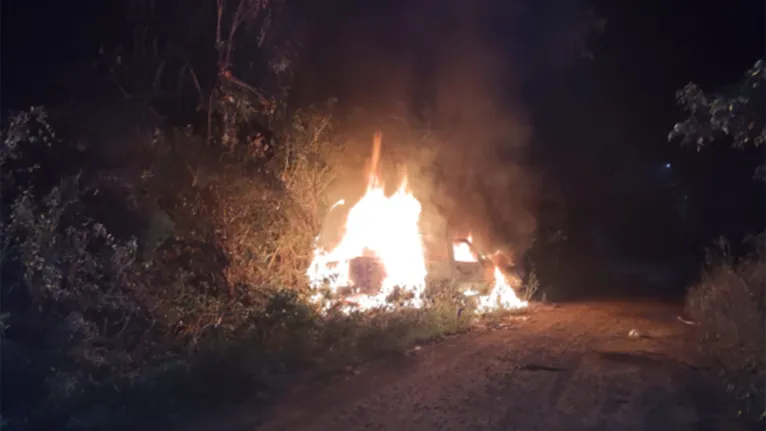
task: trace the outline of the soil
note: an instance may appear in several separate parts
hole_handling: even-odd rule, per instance
[[[732,430],[745,429],[732,416],[723,392],[701,367],[694,338],[695,327],[678,319],[681,307],[655,302],[603,302],[533,306],[527,313],[432,344],[416,346],[405,354],[385,358],[352,370],[330,382],[308,383],[289,392],[265,414],[245,406],[208,424],[197,424],[200,430],[242,431],[313,430],[625,430]]]

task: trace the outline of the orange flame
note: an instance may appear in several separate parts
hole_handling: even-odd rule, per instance
[[[406,175],[397,191],[391,196],[385,196],[384,187],[377,174],[380,149],[381,134],[375,133],[368,185],[365,194],[350,210],[345,227],[345,232],[339,244],[331,251],[316,250],[314,260],[309,269],[308,275],[313,287],[325,284],[332,290],[352,285],[350,270],[352,259],[364,256],[374,257],[382,264],[385,274],[378,293],[374,295],[357,295],[354,299],[359,308],[366,309],[385,306],[387,297],[398,287],[410,297],[406,304],[415,307],[421,307],[427,272],[422,238],[419,229],[419,220],[422,206],[408,189]]]
[[[501,309],[507,309],[522,308],[528,306],[528,302],[520,300],[517,296],[506,276],[502,272],[496,264],[494,267],[494,282],[489,295],[479,296],[477,291],[473,290],[469,290],[464,293],[467,296],[477,296],[478,305],[476,310],[482,313],[490,312]],[[478,262],[479,260],[475,255],[469,244],[472,244],[472,237],[469,235],[467,242],[458,242],[453,245],[453,253],[457,262]]]
[[[348,312],[352,309],[364,310],[390,307],[386,300],[399,288],[405,306],[422,308],[427,273],[424,247],[419,222],[422,208],[420,203],[408,188],[406,175],[397,191],[392,196],[385,196],[383,185],[377,173],[382,136],[377,132],[373,139],[373,150],[369,165],[368,183],[365,194],[349,211],[342,239],[336,247],[329,251],[317,247],[307,274],[312,288],[328,287],[331,293],[337,294],[341,288],[353,287],[352,262],[358,258],[371,258],[383,267],[383,277],[377,293],[357,293],[345,299],[354,304],[343,309]],[[526,306],[526,302],[520,301],[499,269],[495,268],[495,281],[491,294],[479,298],[479,311],[487,311],[498,308],[512,308]],[[455,260],[467,262],[479,262],[468,243],[455,244]],[[318,303],[324,299],[318,292],[312,299]],[[341,199],[333,208],[344,203]]]
[[[492,289],[489,295],[479,297],[478,302],[478,312],[486,312],[501,309],[507,309],[522,308],[528,306],[528,302],[520,300],[511,286],[506,277],[496,265],[494,272],[495,281]]]
[[[478,259],[475,255],[469,244],[473,243],[471,235],[469,235],[466,242],[456,242],[453,246],[453,253],[455,261],[460,262],[478,262]]]

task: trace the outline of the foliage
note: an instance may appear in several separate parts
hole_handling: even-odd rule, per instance
[[[757,416],[763,412],[764,390],[762,383],[766,377],[766,330],[763,325],[766,320],[766,255],[764,251],[764,233],[753,239],[757,251],[740,259],[732,258],[727,242],[721,240],[717,249],[708,253],[707,266],[703,273],[701,282],[688,291],[686,306],[689,315],[700,324],[702,345],[720,367],[729,383],[729,388],[747,401],[748,415]]]
[[[530,302],[536,299],[541,287],[539,278],[536,271],[533,266],[526,275],[526,282],[522,286],[520,292],[520,299],[524,301]]]
[[[291,121],[287,106],[298,48],[299,27],[293,22],[285,26],[289,11],[282,0],[245,0],[221,1],[193,0],[182,4],[160,3],[153,0],[128,0],[124,6],[123,17],[126,35],[114,42],[102,44],[97,69],[127,100],[140,106],[164,127],[192,127],[195,132],[205,136],[207,143],[233,149],[242,140],[264,140],[273,145],[271,133]]]
[[[731,255],[729,244],[721,239],[717,251],[708,253],[708,259],[700,283],[689,290],[686,300],[687,312],[700,324],[703,347],[718,364],[718,368],[729,382],[729,389],[745,401],[747,416],[763,418],[766,399],[761,383],[766,377],[766,333],[763,328],[766,317],[766,257],[763,247],[764,233],[755,238],[755,252],[737,260]],[[669,135],[669,140],[681,137],[684,144],[694,143],[698,149],[727,137],[735,148],[753,147],[760,148],[766,140],[766,120],[764,84],[766,77],[763,60],[759,60],[746,72],[743,80],[718,93],[706,93],[692,82],[677,92],[677,102],[689,117],[676,125]],[[766,166],[761,166],[755,173],[766,180]]]
[[[695,144],[699,149],[725,137],[729,138],[734,147],[741,148],[748,146],[761,147],[766,140],[766,103],[764,88],[766,77],[763,60],[759,60],[744,74],[744,79],[723,91],[714,94],[706,93],[695,84],[690,83],[677,92],[676,97],[679,105],[688,116],[684,121],[677,123],[669,134],[668,139],[682,138],[682,144]],[[755,174],[766,179],[764,169],[762,165]]]
[[[188,354],[213,339],[228,339],[247,321],[269,291],[237,287],[248,280],[231,276],[244,267],[259,271],[259,281],[265,282],[266,262],[277,262],[268,281],[300,289],[297,277],[298,260],[289,265],[277,255],[284,243],[292,241],[303,257],[309,253],[322,207],[318,197],[329,170],[322,160],[321,145],[326,145],[329,118],[316,112],[300,114],[272,166],[262,163],[257,177],[239,164],[240,169],[225,171],[199,183],[194,175],[167,180],[161,167],[165,158],[162,142],[157,142],[147,165],[107,172],[97,170],[66,175],[56,184],[51,181],[50,159],[71,147],[57,138],[44,109],[35,108],[10,118],[0,153],[4,208],[2,228],[3,300],[6,345],[14,344],[38,381],[29,377],[18,403],[25,405],[56,404],[137,373],[149,364]],[[244,225],[267,238],[249,238],[256,250],[237,249],[229,241]],[[160,199],[172,192],[180,192],[178,201],[168,205],[169,212],[135,203]],[[268,219],[240,220],[235,217],[245,211]],[[303,235],[303,243],[295,243],[294,235]],[[6,383],[21,377],[7,374]],[[22,407],[6,401],[4,408]],[[135,169],[148,174],[130,175]],[[214,226],[204,234],[206,224]]]
[[[330,162],[343,148],[330,139],[330,119],[325,110],[316,108],[297,112],[290,128],[266,165],[254,175],[241,177],[237,180],[216,181],[212,186],[218,201],[223,207],[216,217],[216,228],[223,249],[230,258],[227,276],[230,282],[260,285],[275,283],[279,286],[300,286],[305,284],[305,271],[311,259],[314,241],[328,207],[325,197],[325,190],[335,178],[335,171]]]
[[[473,317],[472,304],[450,286],[430,286],[425,310],[361,314],[320,313],[306,301],[305,272],[317,234],[329,208],[326,199],[346,155],[331,127],[331,105],[287,109],[292,57],[291,34],[282,34],[276,24],[282,2],[258,0],[219,1],[213,16],[206,0],[188,2],[181,6],[149,0],[132,0],[126,13],[132,44],[103,48],[100,66],[125,100],[108,102],[117,111],[124,105],[139,105],[151,121],[127,125],[141,129],[140,138],[126,143],[102,142],[86,147],[71,135],[59,136],[47,111],[37,106],[11,116],[3,131],[0,164],[3,209],[0,245],[2,309],[0,320],[2,335],[3,425],[13,429],[138,429],[144,422],[273,392],[302,369],[334,371],[349,364],[398,350],[414,342],[465,330]],[[237,60],[235,45],[255,60],[256,67]]]
[[[290,129],[280,134],[280,145],[267,156],[238,159],[225,155],[209,161],[191,151],[201,140],[181,134],[174,153],[160,135],[151,141],[132,165],[115,169],[82,169],[51,181],[43,168],[52,153],[72,151],[78,157],[95,150],[80,151],[57,137],[44,109],[38,107],[10,118],[0,154],[5,212],[2,221],[3,388],[14,397],[4,397],[3,416],[11,429],[88,429],[123,426],[129,429],[144,421],[270,393],[282,386],[286,377],[306,368],[333,372],[347,365],[398,350],[415,342],[465,330],[473,317],[472,305],[450,285],[428,287],[427,309],[386,313],[321,315],[305,301],[305,268],[327,206],[322,197],[333,178],[339,146],[333,144],[326,107],[318,107],[298,112]]]
[[[254,1],[219,2],[212,22],[204,1],[185,4],[182,14],[173,5],[139,0],[128,2],[127,23],[133,35],[132,44],[102,48],[103,71],[124,97],[123,106],[136,103],[151,114],[145,138],[119,146],[106,142],[86,147],[57,137],[46,110],[38,107],[11,116],[4,130],[0,159],[3,207],[11,210],[2,213],[3,383],[14,397],[4,397],[3,416],[22,428],[51,427],[91,403],[87,416],[128,392],[170,381],[168,391],[183,391],[198,374],[212,373],[205,365],[284,353],[312,335],[317,315],[302,304],[305,336],[278,339],[281,327],[292,325],[285,306],[273,312],[274,300],[285,295],[300,298],[305,285],[305,268],[325,210],[324,190],[333,178],[333,155],[342,149],[330,137],[330,105],[288,112],[285,104],[289,83],[289,49],[281,49],[274,25],[280,2]],[[234,43],[246,47],[255,33],[258,67],[244,67],[235,61]],[[238,346],[254,336],[261,340],[243,354]],[[237,370],[254,374],[258,362],[243,362]],[[193,113],[202,111],[206,117],[204,131]],[[205,28],[215,28],[215,41],[206,38]],[[235,380],[254,381],[234,372]],[[272,70],[272,79],[264,78],[262,71]],[[220,357],[218,347],[234,358]],[[207,397],[193,389],[188,396]]]
[[[138,243],[136,237],[118,238],[102,223],[91,218],[94,207],[92,200],[99,190],[81,174],[66,176],[51,188],[45,186],[49,181],[38,162],[45,161],[46,150],[54,151],[65,144],[56,140],[44,109],[35,108],[11,118],[0,150],[3,173],[3,205],[11,210],[2,213],[2,293],[8,328],[4,335],[4,346],[15,346],[2,352],[11,365],[4,372],[4,384],[20,389],[13,399],[5,398],[4,409],[46,405],[54,410],[70,399],[84,393],[89,387],[107,384],[110,379],[132,375],[144,364],[173,354],[184,346],[193,347],[195,342],[180,342],[186,335],[199,336],[201,332],[186,334],[184,323],[202,318],[216,301],[214,297],[202,297],[187,280],[194,275],[180,268],[167,268],[162,261],[138,262]],[[27,375],[12,373],[16,366],[29,370]],[[128,211],[123,216],[123,223],[132,217]],[[155,283],[162,276],[168,284]]]
[[[132,193],[143,192],[142,206],[155,208],[149,217],[155,229],[147,233],[146,242],[161,243],[163,237],[182,234],[185,242],[203,243],[215,250],[233,297],[235,285],[261,284],[269,273],[269,284],[295,286],[297,270],[307,255],[322,202],[310,202],[333,176],[323,159],[330,148],[328,107],[318,107],[288,112],[286,103],[291,83],[297,31],[280,24],[286,9],[284,2],[260,0],[216,1],[213,15],[208,1],[195,1],[181,6],[159,4],[151,0],[131,0],[126,11],[128,28],[133,33],[132,43],[103,50],[102,59],[108,75],[128,99],[136,100],[158,120],[151,149],[141,148],[146,157],[134,169],[133,177],[142,176],[141,184],[131,181]],[[237,52],[247,52],[246,60]]]

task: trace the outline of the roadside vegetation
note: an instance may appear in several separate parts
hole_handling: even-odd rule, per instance
[[[708,252],[706,264],[699,283],[689,289],[686,300],[687,313],[700,325],[701,346],[715,365],[716,370],[724,380],[728,390],[739,403],[741,416],[762,423],[766,416],[766,234],[760,233],[750,237],[742,247],[731,247],[726,239],[721,239],[716,246]],[[689,116],[676,126],[668,138],[682,137],[684,143],[695,145],[700,149],[717,142],[728,142],[735,148],[757,148],[763,161],[763,145],[766,140],[766,119],[764,85],[764,61],[760,60],[746,72],[743,80],[716,94],[705,93],[693,83],[678,92],[678,102]],[[763,164],[756,170],[754,180],[759,181],[766,179]]]
[[[101,140],[81,139],[79,131],[97,127],[97,121],[56,107],[34,107],[5,116],[0,159],[3,210],[0,255],[2,282],[2,424],[3,430],[125,430],[172,426],[176,420],[246,399],[267,401],[299,375],[326,376],[356,363],[400,351],[414,343],[468,330],[475,316],[471,301],[449,285],[429,286],[424,309],[344,314],[337,310],[322,312],[310,303],[306,269],[312,257],[315,239],[331,206],[326,191],[340,177],[344,147],[333,131],[333,103],[289,106],[293,37],[283,28],[281,3],[250,0],[217,3],[217,16],[205,22],[208,0],[185,3],[183,13],[154,10],[156,2],[135,0],[127,12],[137,35],[133,45],[105,47],[97,63],[105,75],[114,98],[109,104],[132,131],[128,138],[119,130],[104,134]],[[259,61],[238,68],[235,44]],[[145,17],[166,14],[162,25],[178,30],[169,34]],[[214,28],[215,40],[201,40],[207,33],[196,30],[205,26]],[[200,60],[197,51],[212,54],[216,61]],[[538,287],[534,280],[527,291],[531,296]],[[173,22],[174,15],[194,24]]]
[[[725,241],[721,241],[718,247],[708,252],[708,261],[700,282],[689,290],[686,302],[687,313],[700,325],[701,345],[725,380],[729,392],[740,402],[740,413],[750,419],[763,419],[765,403],[764,388],[766,381],[766,256],[764,252],[764,234],[752,239],[755,250],[739,258],[733,257]]]
[[[172,151],[161,140],[145,143],[156,147],[147,165],[92,168],[100,156],[95,150],[78,148],[57,134],[45,109],[35,107],[9,118],[0,154],[3,207],[2,239],[3,425],[5,429],[132,429],[191,415],[244,399],[270,399],[294,377],[308,372],[316,378],[389,353],[399,352],[416,343],[468,330],[475,317],[474,303],[448,283],[427,287],[425,308],[347,314],[333,308],[325,313],[307,299],[311,295],[305,273],[327,204],[322,201],[322,187],[333,172],[322,150],[330,138],[325,111],[298,112],[284,137],[271,143],[278,149],[269,157],[232,161],[223,149],[203,174],[180,154],[163,157]],[[205,148],[204,138],[177,134],[176,144]],[[538,285],[533,278],[524,292],[531,296]],[[61,163],[79,159],[87,163]]]

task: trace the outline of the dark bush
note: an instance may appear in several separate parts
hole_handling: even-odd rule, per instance
[[[748,415],[757,418],[764,413],[764,382],[766,378],[766,255],[764,251],[764,235],[760,234],[753,242],[756,248],[752,253],[738,259],[732,257],[725,242],[721,242],[717,250],[709,252],[707,266],[703,273],[700,283],[690,289],[686,299],[687,312],[700,325],[701,345],[715,362],[728,382],[729,389],[744,401]]]
[[[470,303],[450,283],[427,288],[426,309],[389,312],[323,314],[307,301],[305,273],[326,206],[322,199],[324,187],[334,178],[332,156],[338,149],[329,138],[329,118],[324,110],[300,111],[268,159],[231,160],[226,153],[209,161],[193,136],[175,140],[180,153],[169,152],[161,137],[141,149],[146,154],[123,167],[53,162],[61,153],[99,160],[95,149],[80,149],[57,137],[44,109],[34,108],[9,119],[0,153],[3,199],[1,258],[2,266],[2,418],[7,429],[136,429],[248,398],[269,397],[301,370],[324,373],[401,349],[416,342],[467,329],[473,316]]]

